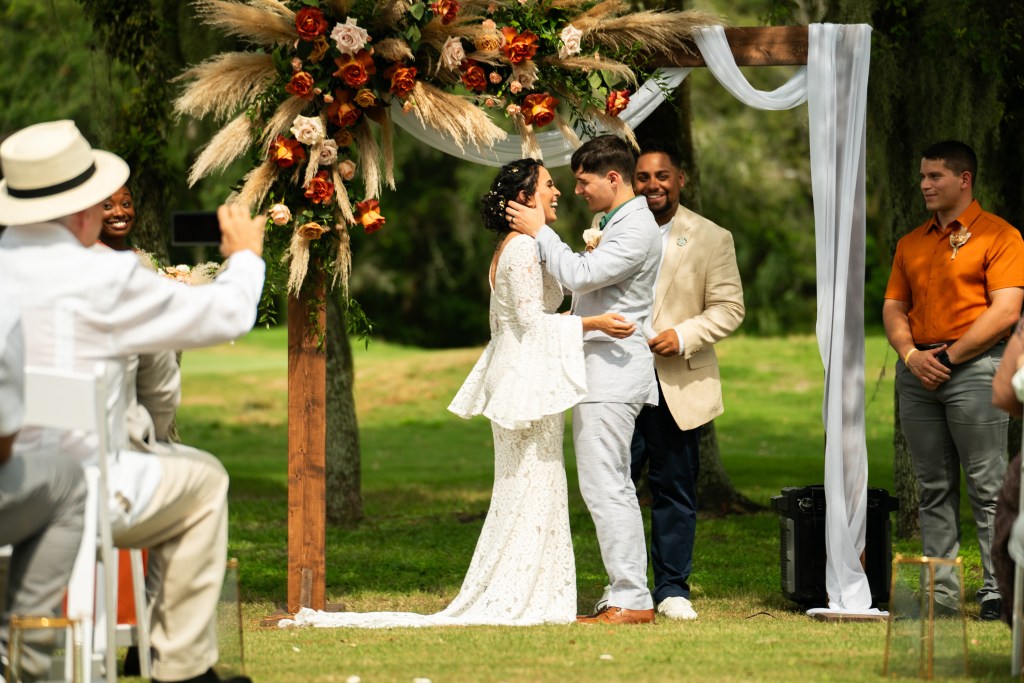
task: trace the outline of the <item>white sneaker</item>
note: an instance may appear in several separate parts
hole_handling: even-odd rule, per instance
[[[594,606],[594,614],[599,613],[608,606],[610,595],[611,587],[610,585],[606,585],[601,596]]]
[[[667,598],[659,603],[657,607],[657,613],[670,619],[677,620],[696,620],[698,616],[693,608],[691,603],[687,598],[679,596],[676,596]]]

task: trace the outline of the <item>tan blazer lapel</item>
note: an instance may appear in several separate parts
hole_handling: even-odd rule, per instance
[[[692,226],[681,213],[677,213],[673,220],[665,247],[665,251],[655,293],[655,306],[652,316],[652,322],[657,320],[662,307],[667,299],[667,292],[675,278],[675,274],[681,263],[691,235]]]

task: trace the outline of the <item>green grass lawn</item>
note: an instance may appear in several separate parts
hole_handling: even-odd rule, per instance
[[[699,522],[692,583],[699,621],[624,628],[561,626],[518,628],[490,627],[368,630],[262,629],[258,623],[285,602],[287,549],[286,342],[284,330],[259,330],[233,345],[184,354],[185,381],[178,425],[184,441],[220,456],[231,474],[231,554],[240,560],[248,672],[258,681],[344,681],[358,675],[364,683],[429,678],[433,683],[495,681],[849,681],[879,678],[885,643],[885,623],[816,623],[783,597],[780,587],[778,516],[772,512]],[[428,351],[376,342],[354,350],[366,520],[350,528],[329,529],[327,541],[327,598],[352,610],[440,611],[458,591],[488,505],[492,476],[490,429],[486,419],[460,420],[445,409],[481,349]],[[716,422],[724,465],[740,491],[766,507],[782,487],[821,483],[823,477],[822,368],[812,336],[759,339],[740,336],[719,344],[727,412]],[[867,341],[867,430],[870,486],[891,489],[892,378],[895,356],[881,335]],[[591,521],[577,488],[570,432],[565,434],[580,611],[588,611],[602,590],[604,575]],[[969,621],[971,678],[1008,678],[1010,637],[1004,624]],[[964,548],[969,596],[980,586],[977,546],[969,509],[964,505]],[[918,542],[897,540],[893,551],[919,555]]]

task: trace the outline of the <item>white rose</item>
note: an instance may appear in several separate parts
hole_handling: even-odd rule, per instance
[[[598,246],[601,239],[602,233],[601,228],[590,228],[585,230],[582,235],[588,251],[591,251]]]
[[[350,181],[355,176],[356,166],[353,161],[347,159],[338,164],[338,170],[339,174],[344,181]]]
[[[571,24],[567,24],[560,34],[560,39],[562,44],[559,48],[559,58],[562,59],[579,54],[581,51],[580,41],[583,35],[582,31],[578,29]]]
[[[369,33],[364,29],[357,26],[357,20],[353,17],[349,17],[345,24],[337,23],[331,33],[331,38],[335,41],[337,48],[342,54],[353,55],[364,47],[369,40]]]
[[[284,225],[290,222],[292,216],[289,208],[284,204],[279,203],[274,205],[269,209],[269,214],[271,219],[275,225]]]
[[[291,132],[296,140],[306,145],[314,145],[324,140],[325,133],[321,119],[317,117],[307,117],[299,115],[293,121]]]
[[[338,146],[336,141],[332,139],[326,139],[320,147],[319,150],[319,165],[328,166],[332,164],[336,161],[338,153]]]
[[[455,36],[450,36],[445,42],[441,53],[442,63],[448,70],[457,70],[466,57],[465,52],[460,39]]]

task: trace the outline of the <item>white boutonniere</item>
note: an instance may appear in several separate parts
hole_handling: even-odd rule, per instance
[[[951,256],[951,260],[955,259],[956,256],[959,249],[966,244],[966,243],[973,234],[967,231],[967,227],[963,226],[957,231],[951,233],[949,239],[953,251]]]
[[[583,239],[586,245],[586,251],[593,251],[593,249],[597,247],[600,242],[602,234],[602,230],[599,228],[593,228],[593,227],[584,231],[582,234]]]

